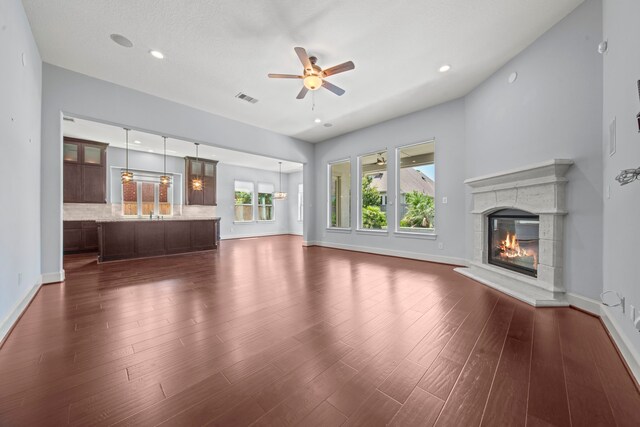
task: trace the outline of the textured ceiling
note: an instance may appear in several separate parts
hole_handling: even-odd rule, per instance
[[[261,0],[23,0],[43,61],[276,132],[315,142],[463,96],[580,4],[582,0],[335,0],[311,2],[296,0],[265,1]],[[302,46],[318,58],[318,64],[324,68],[349,60],[354,60],[357,69],[328,78],[331,82],[345,89],[347,93],[340,98],[323,89],[302,100],[294,99],[303,84],[298,80],[270,80],[266,73],[299,73],[302,68],[293,50],[293,46]],[[112,33],[122,34],[133,42],[133,48],[120,47],[109,38]],[[257,104],[249,104],[234,97],[240,91],[260,100]],[[151,48],[165,53],[165,60],[158,60],[147,54]],[[439,73],[437,68],[446,63],[453,67],[448,73]],[[313,123],[316,117],[323,119],[323,124]],[[333,127],[323,127],[329,121]]]

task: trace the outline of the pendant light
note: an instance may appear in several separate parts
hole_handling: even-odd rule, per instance
[[[126,128],[124,128],[126,135],[125,161],[126,162],[125,166],[125,170],[121,172],[121,179],[123,184],[128,183],[133,181],[133,174],[128,168],[128,153],[129,133],[130,129]]]
[[[279,162],[279,189],[280,191],[274,193],[274,199],[278,200],[282,200],[286,199],[287,195],[287,193],[282,191],[282,162]]]
[[[171,183],[171,177],[167,175],[166,168],[166,147],[167,137],[163,135],[164,153],[164,159],[163,157],[164,163],[163,174],[160,178],[160,183],[164,185],[169,186]]]
[[[203,182],[201,178],[199,172],[191,181],[191,186],[192,190],[198,191],[202,191],[203,189]],[[196,162],[200,161],[199,160],[198,151],[199,143],[194,143],[196,147]]]

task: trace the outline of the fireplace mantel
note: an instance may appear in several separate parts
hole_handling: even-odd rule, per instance
[[[563,278],[564,217],[567,213],[565,198],[566,173],[574,162],[567,159],[554,159],[529,166],[464,180],[472,189],[472,208],[474,241],[473,256],[468,268],[456,268],[457,272],[501,291],[535,306],[566,306],[565,290],[562,282]],[[488,264],[488,215],[499,210],[510,208],[523,210],[539,216],[540,224],[538,270],[538,277],[530,277]]]

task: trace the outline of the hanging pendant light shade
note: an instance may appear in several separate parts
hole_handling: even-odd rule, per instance
[[[282,200],[286,199],[287,195],[287,193],[282,191],[282,162],[279,162],[279,191],[274,193],[274,199],[278,200]]]
[[[167,175],[166,168],[166,147],[167,137],[163,136],[164,152],[164,159],[163,157],[164,163],[163,174],[160,178],[160,182],[161,184],[169,186],[171,183],[171,177]]]
[[[201,178],[199,172],[191,181],[191,186],[192,190],[198,191],[202,191],[203,189],[203,182]],[[196,162],[200,161],[199,160],[198,151],[199,143],[194,143],[196,147]]]
[[[125,170],[121,172],[121,179],[123,184],[128,183],[133,181],[133,174],[128,168],[128,151],[129,133],[130,129],[126,128],[124,128],[126,136],[125,160],[126,164],[125,165]]]

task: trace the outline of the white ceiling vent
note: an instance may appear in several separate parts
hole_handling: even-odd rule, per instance
[[[74,124],[75,120],[73,118],[69,117],[63,117],[63,118],[64,121],[73,122]]]
[[[252,97],[245,94],[241,92],[239,92],[235,97],[248,102],[254,104],[258,102],[258,99]]]

